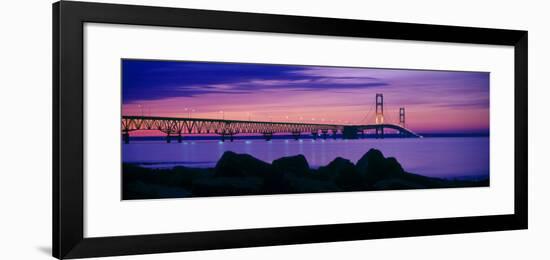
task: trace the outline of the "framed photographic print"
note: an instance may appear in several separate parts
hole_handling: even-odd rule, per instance
[[[383,238],[521,229],[527,228],[527,35],[525,31],[200,10],[62,1],[53,5],[53,113],[53,255],[58,258],[76,258]]]

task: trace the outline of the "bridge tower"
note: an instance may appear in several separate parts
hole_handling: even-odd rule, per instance
[[[401,127],[405,127],[405,108],[403,107],[402,106],[399,110],[399,124]]]
[[[376,124],[382,124],[384,123],[383,108],[383,94],[377,93],[376,96],[376,106],[375,110],[376,112],[375,116]]]
[[[375,117],[375,120],[377,125],[381,125],[384,123],[383,106],[383,94],[377,92],[376,97]],[[384,129],[383,126],[376,127],[376,137],[379,138],[379,137],[383,138],[384,133]]]

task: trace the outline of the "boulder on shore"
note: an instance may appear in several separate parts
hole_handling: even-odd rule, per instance
[[[306,174],[310,172],[310,167],[305,157],[306,156],[300,155],[284,157],[277,159],[272,162],[272,165],[277,171],[285,173]]]
[[[319,168],[320,173],[321,172],[325,172],[326,174],[330,174],[336,176],[338,176],[344,174],[356,174],[358,173],[356,169],[354,164],[349,160],[339,157],[337,157],[327,165]]]
[[[380,180],[394,178],[405,173],[402,167],[396,159],[392,157],[386,159],[380,150],[374,149],[370,149],[366,154],[361,157],[356,166],[357,171],[362,175],[367,183],[372,184]]]
[[[331,175],[335,183],[344,190],[360,190],[364,187],[363,183],[364,181],[362,176],[360,175],[355,166],[351,161],[340,157],[337,157],[326,166],[319,169],[320,172],[325,175]]]
[[[238,154],[230,151],[226,151],[222,156],[217,163],[215,167],[215,172],[216,176],[221,177],[265,177],[268,175],[274,174],[274,170],[271,164],[267,163],[252,156],[247,154]]]

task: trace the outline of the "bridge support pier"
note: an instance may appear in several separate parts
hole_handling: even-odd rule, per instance
[[[171,136],[169,132],[166,137],[166,141],[167,143],[171,143]]]
[[[299,138],[301,133],[299,132],[295,132],[297,131],[293,132],[292,131],[292,135],[295,140],[299,140]]]
[[[337,130],[332,130],[332,135],[333,139],[337,139]]]
[[[177,139],[178,143],[182,143],[182,137],[181,133],[178,133],[178,138]]]
[[[222,143],[223,142],[225,142],[226,138],[227,137],[228,137],[230,142],[233,142],[234,138],[234,133],[228,132],[223,132],[221,133],[220,134]]]
[[[322,135],[323,139],[326,139],[328,134],[328,130],[322,130]]]
[[[270,133],[263,133],[264,138],[266,141],[270,141],[272,139],[272,135],[274,134]]]
[[[232,142],[234,141],[234,137],[233,134],[221,134],[221,141],[224,142],[225,142],[226,138],[229,138],[229,141]]]
[[[376,127],[375,133],[376,131],[376,136],[377,140],[379,138],[383,139],[384,137],[384,128],[382,127]]]
[[[124,131],[122,135],[124,143],[127,144],[129,144],[130,140],[129,136],[130,138],[129,132],[125,131]]]
[[[318,132],[314,131],[316,132],[312,131],[311,133],[314,140],[316,140],[318,136]]]

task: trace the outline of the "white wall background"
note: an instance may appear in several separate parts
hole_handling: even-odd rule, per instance
[[[421,0],[411,1],[403,0],[367,1],[271,0],[267,1],[241,0],[226,1],[222,0],[156,0],[119,0],[108,2],[172,6],[192,8],[364,19],[518,29],[529,30],[529,136],[529,204],[529,230],[361,241],[239,249],[118,257],[113,259],[240,259],[366,259],[505,259],[548,259],[550,255],[547,248],[550,231],[550,174],[545,167],[547,148],[550,144],[545,128],[550,126],[550,117],[545,112],[550,95],[548,73],[548,61],[550,57],[550,36],[547,25],[550,21],[547,14],[548,8],[543,1],[486,1],[468,0],[452,1]],[[0,170],[1,175],[0,188],[0,259],[49,259],[51,251],[51,1],[37,0],[22,0],[5,2],[0,10]]]

